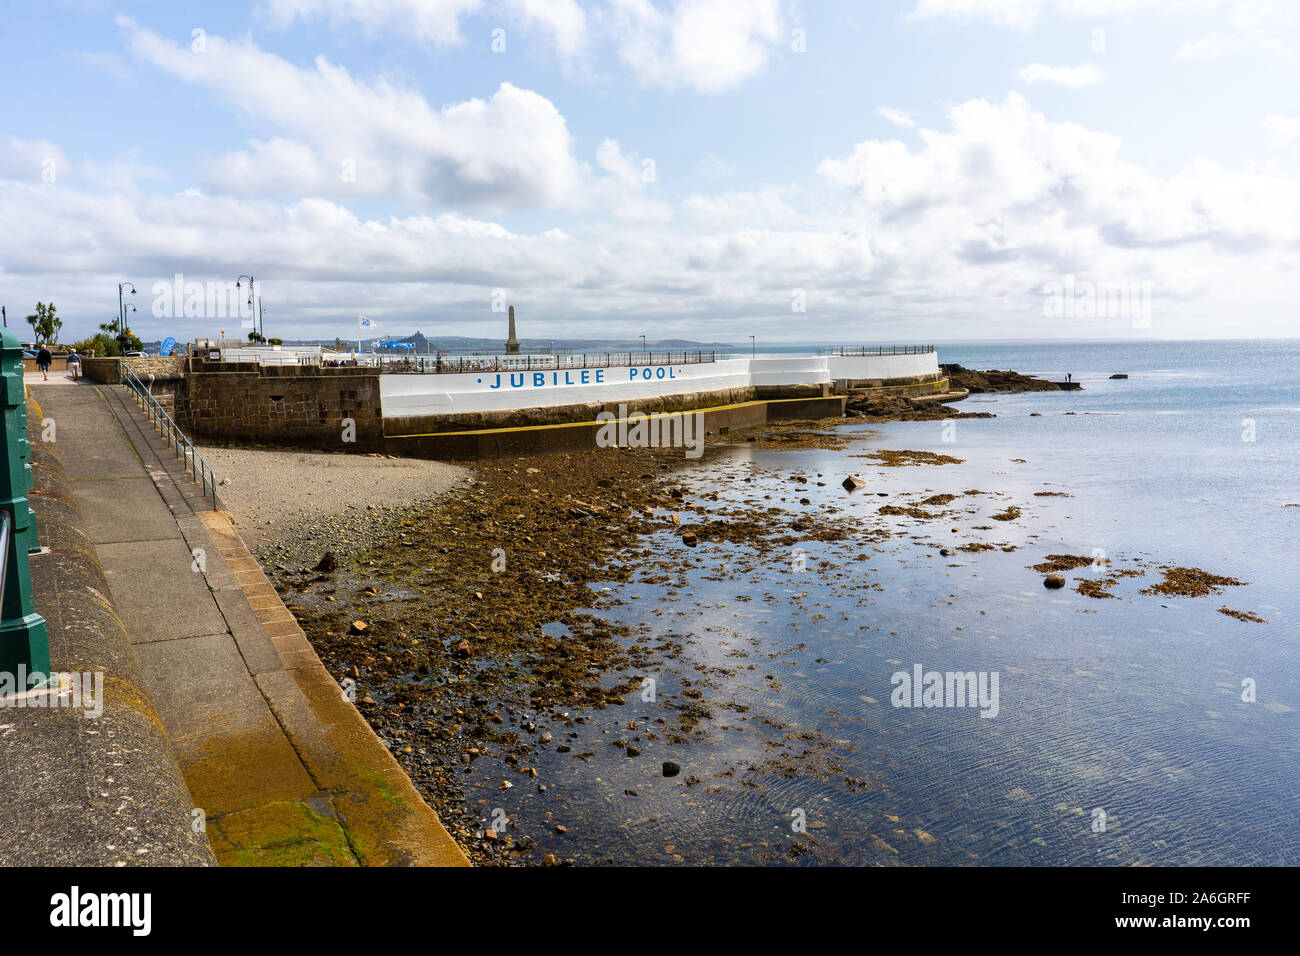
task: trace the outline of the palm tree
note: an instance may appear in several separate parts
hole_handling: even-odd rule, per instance
[[[35,313],[27,316],[26,321],[32,326],[35,339],[37,343],[45,342],[51,344],[56,343],[63,321],[56,315],[56,307],[52,302],[47,304],[38,301]]]

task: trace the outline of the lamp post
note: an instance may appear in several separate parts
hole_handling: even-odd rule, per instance
[[[756,345],[755,336],[751,334],[749,337],[751,338],[751,357],[756,357]]]
[[[253,327],[259,336],[265,336],[261,321],[260,295],[258,295],[254,277],[250,275],[239,275],[236,282],[237,288],[241,288],[243,280],[247,279],[250,289],[248,301],[253,310]]]
[[[643,333],[640,337],[642,341],[642,352],[644,353],[646,350],[646,337]]]
[[[121,348],[122,354],[125,355],[128,350],[129,338],[127,334],[128,327],[126,316],[126,311],[137,311],[135,306],[130,303],[124,303],[119,314],[119,326],[116,338]]]
[[[119,336],[124,334],[126,325],[125,316],[125,308],[123,296],[124,289],[128,286],[131,295],[137,295],[136,289],[131,281],[125,280],[118,283],[119,299],[118,332]]]

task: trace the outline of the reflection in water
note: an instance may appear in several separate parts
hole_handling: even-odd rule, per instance
[[[563,751],[538,755],[547,790],[499,795],[485,776],[482,804],[564,825],[537,848],[583,862],[653,863],[1032,864],[1294,864],[1297,858],[1298,710],[1294,593],[1284,576],[1300,508],[1284,510],[1299,436],[1293,409],[1273,395],[1289,357],[1260,350],[1207,370],[1207,348],[1182,352],[1187,368],[1121,382],[1073,368],[1086,387],[1080,394],[986,398],[998,419],[957,423],[955,443],[941,444],[939,422],[883,425],[841,451],[717,450],[683,474],[687,489],[734,507],[754,499],[814,516],[852,517],[865,532],[860,539],[808,542],[789,554],[705,541],[688,551],[667,531],[652,543],[675,570],[647,565],[636,580],[598,593],[596,613],[632,628],[628,642],[680,642],[684,651],[662,673],[634,675],[643,689],[619,705],[579,716]],[[997,673],[999,715],[985,720],[977,708],[892,707],[893,675],[920,664],[925,670]],[[1201,599],[1143,595],[1164,563],[1203,568],[1250,584]],[[1216,405],[1202,390],[1248,369],[1259,390],[1255,428],[1270,439],[1242,448],[1240,388]],[[1069,588],[1048,592],[1031,566],[1050,554],[1101,556],[1108,564],[1071,570]],[[888,468],[857,456],[880,447],[940,451],[963,459],[959,465]],[[1088,598],[1073,587],[1103,567],[1130,571],[1107,588],[1114,598]],[[880,515],[882,502],[911,504],[930,498],[921,515]],[[850,472],[867,478],[866,490],[848,495],[838,481]],[[1268,623],[1237,620],[1217,612],[1221,606],[1253,612]],[[1190,382],[1207,404],[1194,410],[1185,405]],[[1259,686],[1256,702],[1241,700],[1246,680]],[[791,489],[790,474],[825,476]],[[664,777],[663,762],[680,764],[680,774]],[[996,520],[1014,504],[1021,517]]]

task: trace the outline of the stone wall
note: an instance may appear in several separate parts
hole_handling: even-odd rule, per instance
[[[164,357],[158,356],[134,357],[130,358],[110,357],[83,358],[83,374],[90,380],[110,384],[119,384],[119,366],[124,363],[179,426],[188,433],[190,422],[185,393],[185,381],[188,357],[180,355]]]
[[[157,356],[134,357],[125,359],[118,357],[83,357],[83,374],[92,380],[116,385],[119,380],[118,365],[124,363],[145,385],[149,384],[149,376],[153,376],[155,380],[162,379],[173,380],[182,378],[186,372],[187,357],[183,355],[165,357]]]
[[[373,370],[349,367],[335,368],[218,363],[195,359],[185,379],[184,404],[188,433],[196,440],[215,443],[297,446],[339,451],[375,451],[384,445],[378,373]],[[345,437],[345,418],[353,421],[352,434]]]

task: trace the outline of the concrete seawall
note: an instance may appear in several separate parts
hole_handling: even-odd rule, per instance
[[[338,681],[325,668],[225,513],[218,511],[125,387],[68,384],[31,386],[45,409],[32,417],[57,423],[59,446],[74,485],[58,492],[63,505],[83,516],[82,542],[60,549],[75,556],[96,548],[103,567],[95,590],[114,611],[119,639],[111,665],[141,700],[149,702],[147,725],[169,749],[168,771],[183,773],[182,831],[211,841],[207,859],[225,865],[465,865],[466,859]],[[134,826],[156,808],[119,799],[115,804]],[[113,789],[82,781],[73,765],[62,785],[114,796]],[[73,606],[55,582],[43,585],[55,614]]]
[[[56,671],[102,675],[102,714],[95,718],[68,706],[0,707],[0,864],[102,866],[139,865],[210,865],[216,862],[202,825],[194,828],[194,805],[119,613],[114,605],[106,577],[76,504],[55,445],[42,442],[40,407],[31,401],[28,414],[34,483],[30,498],[43,551],[30,557],[36,610],[46,618],[50,636],[52,665]]]
[[[413,432],[387,437],[385,447],[391,454],[451,461],[471,461],[480,459],[578,451],[597,448],[601,431],[611,423],[594,419],[601,411],[598,406],[592,417],[574,421],[425,433]],[[701,418],[699,437],[712,437],[734,430],[756,428],[775,421],[838,417],[843,415],[845,399],[842,395],[818,397],[749,401],[687,410],[682,414],[699,414]],[[678,411],[641,411],[652,416],[677,415]],[[627,420],[615,418],[614,423]]]
[[[947,389],[934,351],[857,355],[769,355],[677,364],[581,366],[584,356],[484,357],[481,370],[437,373],[383,373],[366,367],[269,366],[177,357],[124,360],[185,431],[201,443],[282,446],[346,452],[381,452],[408,456],[460,460],[508,454],[532,454],[594,446],[598,415],[704,411],[709,431],[749,427],[786,417],[820,418],[843,414],[843,400],[831,400],[856,388],[883,388],[897,394],[926,395]],[[118,359],[94,359],[86,363],[88,378],[116,383]]]

